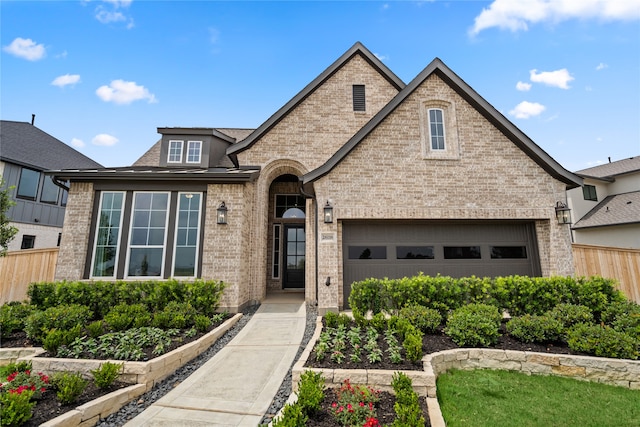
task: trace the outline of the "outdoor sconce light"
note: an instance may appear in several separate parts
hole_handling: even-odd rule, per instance
[[[325,206],[324,207],[324,223],[333,223],[333,208],[329,202],[330,201],[327,201]]]
[[[220,205],[217,210],[217,224],[227,224],[227,208],[224,201],[220,204]]]
[[[556,216],[558,224],[562,225],[571,223],[571,217],[570,210],[567,205],[562,202],[558,201],[555,208]]]

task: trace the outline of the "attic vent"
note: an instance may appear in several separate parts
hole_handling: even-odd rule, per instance
[[[366,111],[365,106],[365,85],[353,85],[353,111]]]

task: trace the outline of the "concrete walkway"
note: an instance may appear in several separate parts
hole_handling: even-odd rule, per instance
[[[173,390],[157,401],[128,423],[127,427],[144,426],[258,426],[292,364],[303,337],[306,320],[304,297],[303,293],[271,293],[250,320],[234,339],[195,372]]]

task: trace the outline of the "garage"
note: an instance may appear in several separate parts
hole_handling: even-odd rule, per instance
[[[475,276],[490,277],[513,275],[540,276],[541,272],[534,221],[373,221],[343,221],[343,240],[344,301],[346,306],[353,282],[372,277],[383,278],[394,278],[409,277],[421,273],[432,276],[439,275],[457,277]]]

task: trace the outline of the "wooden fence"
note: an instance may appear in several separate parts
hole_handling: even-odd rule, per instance
[[[13,301],[21,301],[27,298],[27,293],[28,285],[33,282],[50,281],[54,280],[55,271],[59,249],[57,248],[49,248],[45,249],[33,249],[10,252],[4,257],[0,257],[0,305],[6,302]]]
[[[573,252],[576,276],[588,276],[598,275],[607,278],[616,279],[619,284],[619,289],[630,299],[640,304],[640,250],[578,244],[573,244]]]

